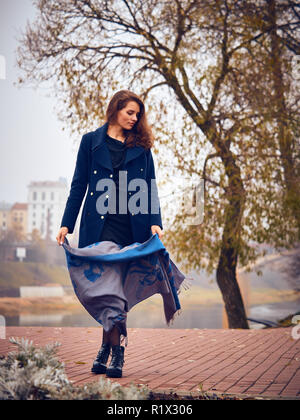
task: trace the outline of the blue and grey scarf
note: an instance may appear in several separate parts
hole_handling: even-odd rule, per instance
[[[65,251],[68,269],[75,293],[80,302],[92,317],[102,325],[105,331],[110,331],[115,325],[119,328],[122,342],[125,338],[125,346],[128,342],[126,326],[127,313],[133,306],[157,293],[161,294],[163,301],[166,322],[168,326],[175,314],[181,307],[178,297],[178,291],[185,278],[170,258],[169,254],[156,233],[143,243],[136,242],[128,246],[123,247],[111,241],[103,241],[95,243],[83,248],[71,248],[66,238],[63,247]]]

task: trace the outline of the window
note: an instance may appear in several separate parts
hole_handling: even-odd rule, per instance
[[[44,202],[45,198],[45,192],[42,192],[42,199]]]
[[[36,201],[37,199],[37,192],[33,192],[33,201]]]

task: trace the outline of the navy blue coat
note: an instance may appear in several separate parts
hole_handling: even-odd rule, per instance
[[[110,180],[113,176],[113,170],[110,153],[105,140],[108,127],[107,122],[103,126],[94,131],[83,135],[78,152],[76,164],[69,195],[61,223],[61,227],[68,227],[69,233],[73,233],[78,214],[88,186],[88,189],[82,212],[79,233],[79,242],[78,247],[81,248],[99,241],[107,214],[99,214],[96,207],[97,198],[104,193],[96,190],[96,185],[98,181],[105,178]],[[134,242],[144,242],[152,236],[151,229],[151,225],[159,225],[163,230],[159,201],[156,189],[151,188],[151,179],[155,179],[155,171],[152,153],[150,149],[148,150],[141,146],[135,146],[127,149],[126,157],[123,170],[127,172],[127,186],[132,179],[141,178],[147,182],[148,190],[148,209],[147,213],[137,212],[136,214],[130,213],[130,220]],[[151,212],[151,193],[158,202],[159,211],[155,213]],[[127,203],[134,192],[130,192],[127,187]]]

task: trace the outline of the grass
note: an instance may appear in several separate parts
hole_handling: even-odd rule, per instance
[[[11,262],[0,262],[0,288],[17,288],[21,286],[40,286],[51,283],[54,283],[62,285],[70,285],[69,273],[65,267],[42,263],[10,261]]]

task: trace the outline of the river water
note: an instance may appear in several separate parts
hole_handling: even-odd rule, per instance
[[[39,314],[23,314],[5,318],[6,326],[34,326],[73,327],[90,327],[99,325],[84,309],[81,311],[77,311],[73,313],[67,313],[55,312]],[[183,309],[175,318],[169,328],[188,329],[196,328],[201,329],[219,329],[224,327],[224,310],[222,304],[212,304]],[[248,309],[248,317],[258,320],[266,320],[275,322],[287,316],[300,310],[300,300],[289,302],[283,302],[253,306]],[[132,309],[128,316],[127,324],[128,328],[164,328],[166,325],[162,308],[158,310],[145,311]],[[259,328],[261,324],[250,322],[251,328]]]

